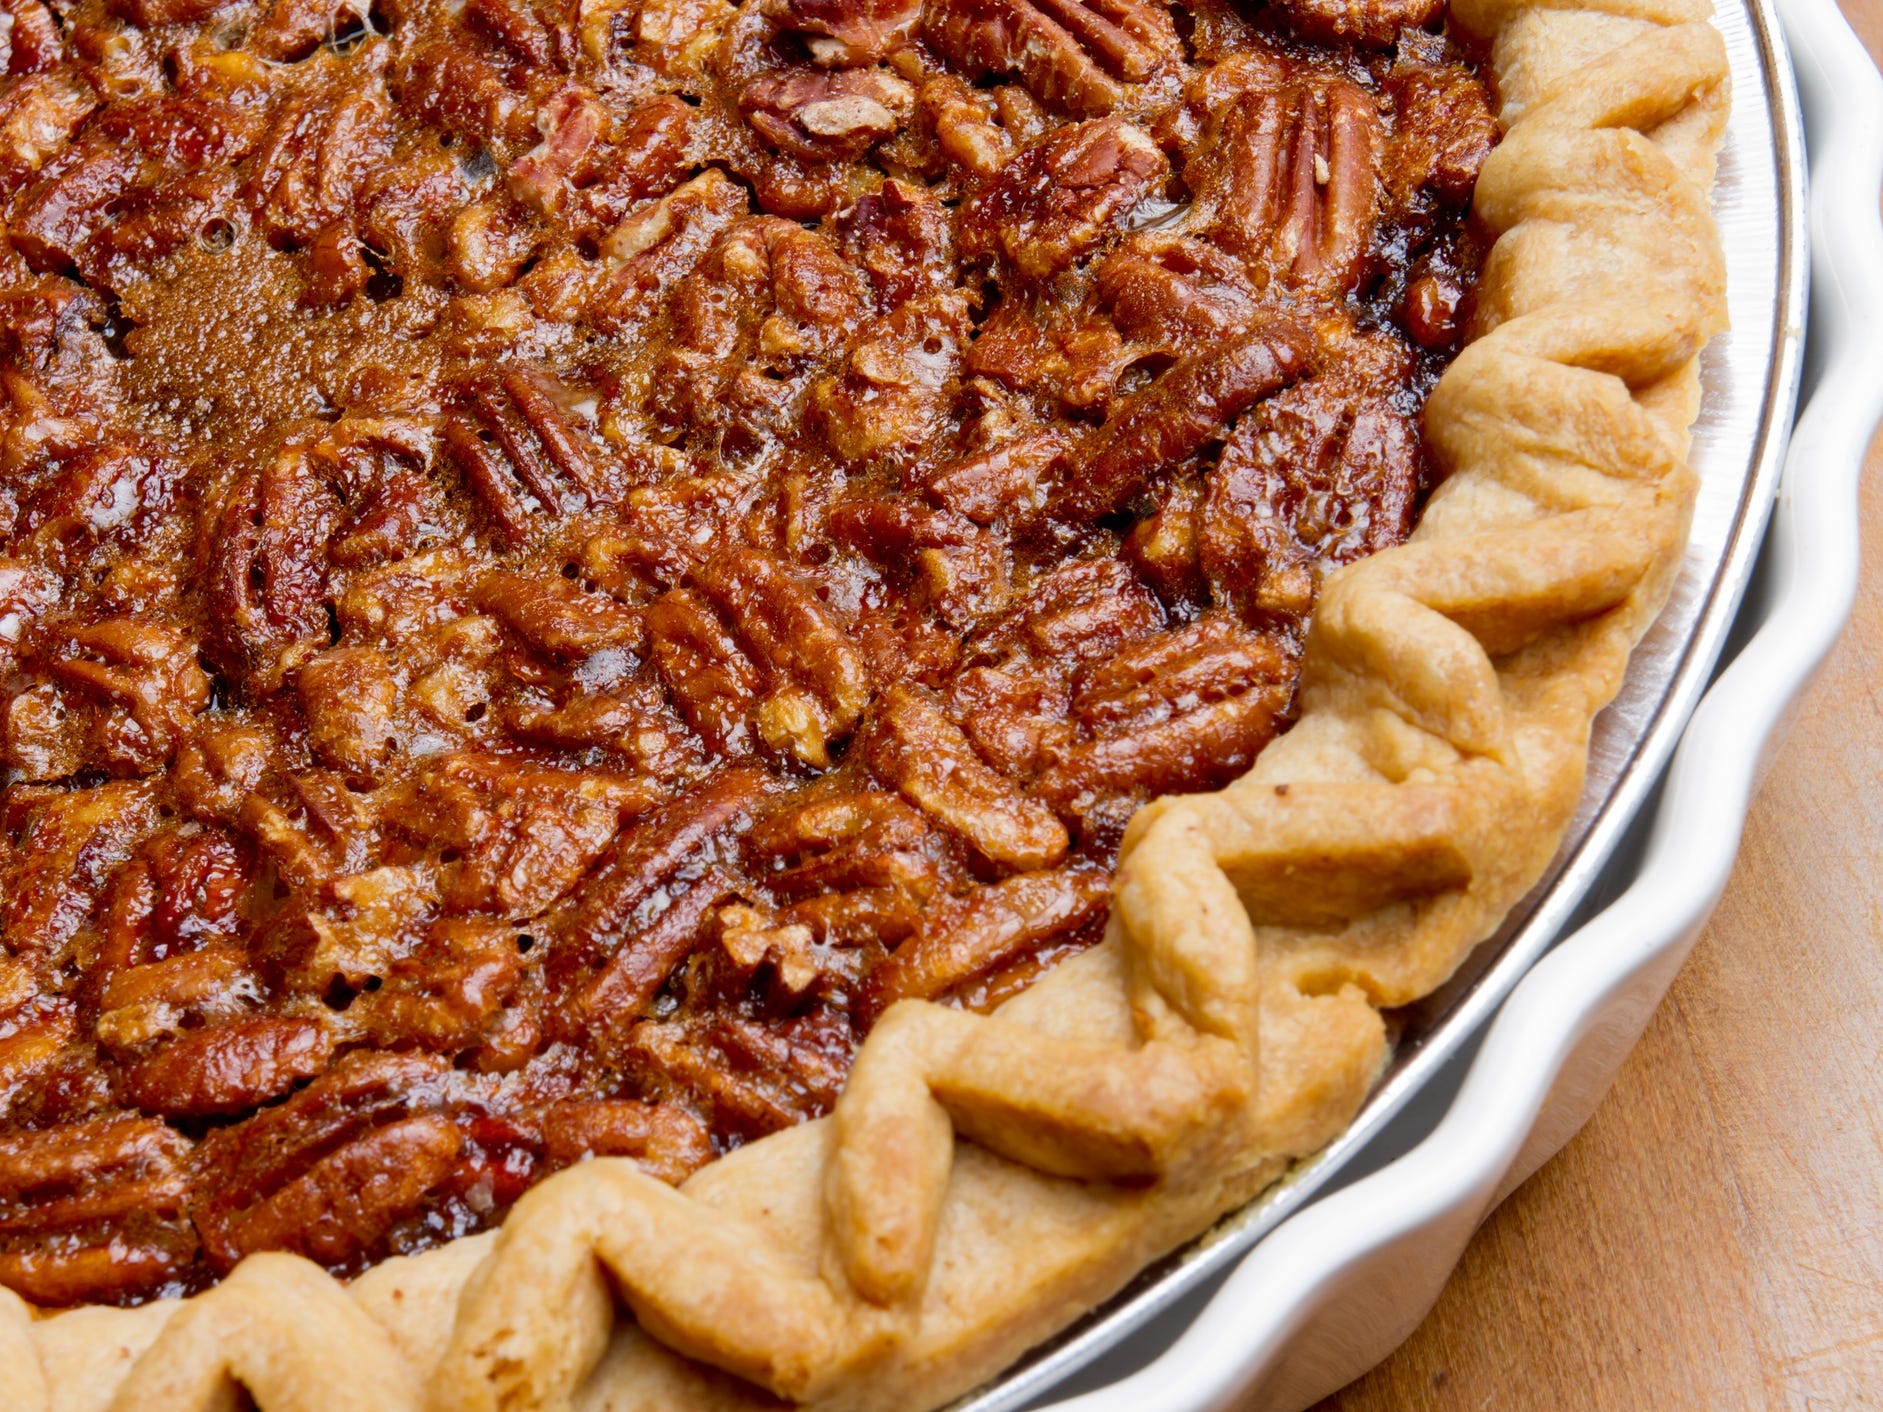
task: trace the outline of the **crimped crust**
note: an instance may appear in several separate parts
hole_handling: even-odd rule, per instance
[[[1377,1007],[1414,1000],[1442,982],[1542,873],[1579,799],[1591,718],[1610,698],[1676,572],[1696,484],[1682,454],[1698,398],[1697,354],[1725,322],[1723,271],[1706,197],[1727,104],[1725,50],[1702,5],[1679,0],[1455,1],[1454,20],[1491,37],[1507,133],[1480,177],[1474,210],[1498,239],[1481,279],[1478,336],[1440,381],[1426,408],[1429,445],[1448,475],[1410,542],[1344,569],[1327,583],[1308,638],[1298,724],[1219,794],[1166,798],[1139,813],[1125,841],[1108,939],[987,1019],[908,1000],[888,1011],[862,1050],[834,1116],[766,1139],[704,1169],[676,1193],[620,1158],[585,1162],[530,1191],[499,1231],[381,1266],[346,1287],[298,1256],[254,1255],[220,1286],[186,1301],[41,1316],[0,1290],[0,1353],[11,1407],[193,1409],[223,1405],[236,1382],[265,1410],[762,1406],[780,1397],[826,1408],[935,1406],[982,1380],[1251,1196],[1348,1124],[1380,1067],[1385,1039]]]

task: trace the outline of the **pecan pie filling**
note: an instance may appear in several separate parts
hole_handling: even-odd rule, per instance
[[[1122,828],[1148,798],[1223,786],[1288,722],[1307,615],[1328,570],[1404,538],[1429,485],[1418,412],[1467,319],[1479,258],[1464,213],[1495,132],[1485,86],[1430,0],[1164,5],[1145,0],[281,0],[1,0],[0,187],[0,727],[0,1282],[40,1303],[129,1302],[207,1285],[251,1251],[294,1250],[342,1274],[491,1225],[537,1179],[590,1155],[628,1155],[675,1182],[728,1148],[828,1110],[874,1018],[904,996],[990,1007],[1102,933]]]

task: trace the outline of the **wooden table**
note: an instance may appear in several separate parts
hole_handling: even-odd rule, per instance
[[[1752,809],[1734,878],[1712,922],[1611,1093],[1587,1128],[1485,1222],[1430,1317],[1388,1361],[1322,1404],[1318,1412],[1418,1409],[1883,1408],[1883,553],[1883,440],[1868,459],[1861,519],[1872,552],[1851,626],[1813,689]],[[1842,0],[1872,56],[1883,60],[1883,0]]]

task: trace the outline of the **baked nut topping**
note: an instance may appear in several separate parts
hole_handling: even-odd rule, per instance
[[[1470,319],[1480,254],[1463,210],[1497,134],[1477,64],[1423,5],[1170,10],[1155,0],[632,0],[320,5],[8,0],[0,150],[0,1282],[42,1305],[135,1301],[209,1286],[251,1253],[288,1250],[344,1275],[496,1224],[533,1184],[588,1157],[627,1157],[674,1183],[739,1145],[832,1109],[863,1036],[903,999],[988,1011],[1103,934],[1124,830],[1148,801],[1225,786],[1293,719],[1308,618],[1331,570],[1404,540],[1436,478],[1418,418]]]

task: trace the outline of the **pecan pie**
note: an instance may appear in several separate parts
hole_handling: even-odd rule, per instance
[[[373,0],[0,0],[0,746],[0,1356],[47,1405],[381,1407],[937,1405],[1013,1359],[1338,1132],[1378,1071],[1387,1007],[1435,987],[1540,874],[1576,803],[1588,727],[1664,593],[1686,529],[1696,354],[1724,317],[1706,190],[1726,104],[1720,40],[1686,1],[1350,0]]]

